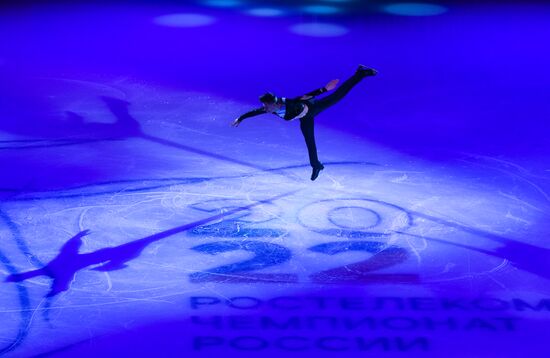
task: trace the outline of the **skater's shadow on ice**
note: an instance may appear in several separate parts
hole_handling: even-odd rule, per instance
[[[88,120],[86,117],[73,111],[67,111],[63,112],[62,118],[55,121],[51,119],[45,123],[50,123],[48,129],[54,133],[44,132],[46,138],[40,139],[23,139],[0,141],[0,149],[26,149],[45,148],[76,145],[93,142],[113,140],[121,140],[143,135],[139,122],[129,114],[129,107],[130,103],[124,100],[106,96],[98,97],[116,118],[115,123],[105,123]],[[55,138],[47,138],[50,136],[55,134]]]
[[[142,252],[148,245],[174,235],[251,208],[260,205],[265,204],[296,193],[296,190],[264,200],[257,201],[249,205],[234,208],[219,214],[171,229],[140,239],[116,246],[104,248],[88,253],[79,253],[83,237],[89,234],[88,230],[81,231],[65,243],[57,256],[42,268],[25,272],[10,275],[6,278],[5,282],[20,282],[38,276],[47,276],[53,280],[49,292],[45,297],[52,297],[64,291],[68,290],[77,272],[87,267],[98,265],[92,270],[101,271],[110,271],[119,270],[127,267],[129,262],[140,256]]]
[[[550,279],[550,272],[548,269],[548,264],[550,257],[550,249],[511,239],[475,228],[452,222],[425,214],[416,212],[414,215],[425,218],[452,228],[458,229],[466,233],[471,234],[491,240],[501,245],[491,249],[482,248],[458,242],[453,242],[443,239],[430,237],[404,232],[398,232],[405,235],[424,239],[428,241],[456,247],[462,248],[506,260],[513,266],[519,269],[536,275],[543,278]]]
[[[94,142],[107,141],[118,141],[133,138],[141,138],[165,146],[239,165],[263,171],[269,170],[270,168],[244,161],[203,149],[197,148],[174,141],[158,137],[144,133],[139,122],[129,112],[130,102],[124,100],[106,96],[99,97],[116,119],[115,123],[105,123],[90,121],[84,116],[73,111],[64,111],[64,121],[52,125],[59,129],[63,134],[61,138],[45,139],[11,140],[0,142],[0,149],[26,149],[47,148],[78,145]]]

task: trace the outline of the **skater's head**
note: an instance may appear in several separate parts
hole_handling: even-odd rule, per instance
[[[277,96],[276,97],[273,93],[267,92],[259,97],[259,98],[267,112],[272,112],[281,107],[281,104]]]

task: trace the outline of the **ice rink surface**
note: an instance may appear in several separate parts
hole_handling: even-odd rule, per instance
[[[351,14],[333,14],[338,2],[314,8],[315,15],[296,16],[290,7],[266,8],[209,4],[31,6],[7,8],[1,16],[0,72],[1,76],[0,181],[0,354],[7,357],[122,356],[301,356],[402,357],[541,357],[548,354],[550,307],[550,168],[548,136],[549,50],[543,43],[550,33],[548,5],[459,5],[432,9],[433,16],[406,16],[369,9]],[[286,122],[272,115],[250,118],[234,129],[229,124],[240,114],[259,106],[257,96],[268,89],[292,97],[320,87],[330,79],[350,76],[359,62],[378,68],[379,76],[364,79],[345,99],[315,119],[317,147],[325,168],[314,183],[298,121]]]

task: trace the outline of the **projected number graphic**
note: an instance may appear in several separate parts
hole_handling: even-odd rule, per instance
[[[251,241],[240,242],[228,241],[220,241],[196,246],[190,249],[200,252],[216,255],[221,253],[239,250],[252,251],[255,255],[252,259],[227,265],[221,266],[204,271],[191,274],[190,277],[191,282],[197,283],[206,282],[224,282],[235,283],[254,282],[291,283],[299,281],[295,274],[273,273],[250,273],[252,271],[284,263],[292,257],[290,250],[282,246],[271,243]]]
[[[371,273],[371,272],[397,265],[405,261],[408,257],[408,252],[404,249],[393,245],[389,246],[379,242],[365,241],[350,241],[348,242],[330,242],[310,247],[308,250],[329,255],[334,255],[350,251],[362,251],[372,253],[371,257],[362,261],[323,271],[310,275],[311,281],[315,283],[349,284],[376,283],[416,283],[420,281],[417,274],[395,273]],[[235,283],[250,283],[254,282],[275,283],[298,283],[298,276],[290,273],[250,273],[253,271],[285,263],[291,259],[292,255],[291,250],[280,245],[270,243],[251,241],[238,242],[230,241],[220,241],[196,246],[190,249],[200,252],[215,255],[227,252],[242,250],[252,252],[256,255],[251,259],[209,269],[191,274],[190,281],[194,283],[212,282]]]
[[[388,203],[366,199],[345,199],[341,200],[321,200],[310,204],[300,211],[300,222],[310,230],[331,237],[347,238],[349,240],[324,243],[310,247],[306,250],[321,254],[334,256],[348,252],[363,252],[371,256],[365,259],[308,275],[312,283],[332,284],[401,283],[419,283],[419,276],[415,274],[377,272],[404,263],[409,257],[409,252],[404,248],[375,241],[364,241],[356,239],[388,239],[392,232],[392,228],[403,229],[411,224],[412,218],[406,210]],[[190,279],[192,283],[207,282],[242,283],[249,282],[279,283],[277,282],[298,283],[297,275],[286,273],[258,273],[253,271],[275,266],[288,262],[292,257],[291,250],[280,245],[252,240],[263,238],[285,236],[284,231],[267,228],[249,227],[253,224],[269,224],[277,217],[271,215],[265,216],[265,212],[243,213],[238,217],[197,228],[189,234],[202,236],[247,239],[243,241],[220,241],[193,247],[192,250],[213,255],[242,250],[256,254],[252,259],[209,269],[191,274]],[[192,208],[203,211],[225,210],[243,204],[221,200],[212,200],[192,205]],[[279,212],[278,208],[274,205],[269,212]],[[307,222],[314,217],[312,224]]]
[[[313,274],[310,277],[313,282],[320,283],[412,283],[418,282],[418,275],[414,274],[378,273],[374,274],[370,272],[394,266],[404,262],[408,257],[408,251],[403,248],[391,245],[389,246],[379,242],[367,241],[348,241],[344,242],[332,242],[320,244],[310,248],[309,250],[329,255],[335,255],[350,251],[362,251],[375,254],[365,260]]]

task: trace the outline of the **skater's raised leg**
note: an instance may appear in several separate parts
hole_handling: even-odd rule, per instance
[[[331,94],[315,102],[315,115],[335,104],[347,95],[351,89],[361,81],[364,77],[377,75],[377,71],[371,68],[361,65],[360,64],[354,75],[349,78],[343,83]]]

